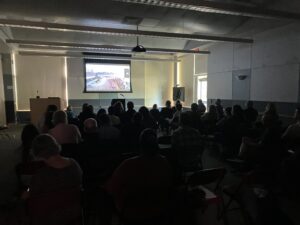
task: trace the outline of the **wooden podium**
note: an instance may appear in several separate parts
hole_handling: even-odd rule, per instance
[[[58,109],[58,110],[62,109],[62,102],[60,98],[56,97],[50,97],[48,98],[31,98],[30,101],[30,112],[31,122],[35,125],[39,124],[38,123],[38,122],[45,112],[49,104],[50,105],[56,105]]]

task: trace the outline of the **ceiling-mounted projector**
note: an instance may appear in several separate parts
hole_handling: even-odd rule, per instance
[[[132,52],[146,52],[146,48],[145,47],[141,45],[139,45],[135,46],[133,49],[132,47]]]

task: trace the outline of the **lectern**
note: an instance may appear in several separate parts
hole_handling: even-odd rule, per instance
[[[49,104],[50,105],[56,105],[58,109],[58,110],[62,109],[62,102],[60,98],[56,97],[50,97],[48,98],[31,98],[30,101],[30,112],[31,122],[35,125],[39,124],[38,123],[38,122],[45,112]]]

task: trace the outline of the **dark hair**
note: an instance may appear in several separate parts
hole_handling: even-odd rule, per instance
[[[34,139],[32,144],[33,154],[38,157],[46,159],[52,156],[59,154],[60,150],[60,146],[55,139],[51,135],[47,134],[43,134],[39,135]]]
[[[99,123],[100,127],[102,125],[109,125],[111,121],[110,122],[110,117],[106,114],[104,114],[100,116],[99,119]]]
[[[171,101],[169,100],[167,100],[165,104],[167,107],[171,106]]]
[[[103,108],[102,108],[98,110],[97,115],[97,119],[100,115],[105,114],[106,114],[106,110]]]
[[[197,112],[198,110],[198,104],[194,103],[193,104],[192,102],[191,107],[192,112]]]
[[[139,141],[141,150],[141,154],[147,156],[153,156],[157,154],[158,152],[158,145],[156,132],[152,129],[149,129],[149,128],[142,131],[139,137]]]
[[[31,149],[33,140],[39,135],[39,132],[36,127],[32,124],[25,125],[22,131],[21,137],[23,150],[22,153],[22,161],[25,162],[27,161],[29,156],[30,150]]]
[[[132,110],[134,107],[134,103],[131,101],[130,100],[127,104],[127,109],[128,109]]]
[[[115,108],[113,106],[109,106],[108,111],[109,116],[110,115],[114,115],[115,113]]]

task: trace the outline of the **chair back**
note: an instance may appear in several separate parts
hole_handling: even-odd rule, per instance
[[[28,200],[27,206],[31,225],[39,225],[41,224],[46,225],[50,224],[63,225],[78,225],[82,224],[81,194],[80,187],[59,191],[51,192],[35,196],[31,196]]]
[[[192,187],[200,185],[206,185],[210,184],[215,183],[214,191],[215,190],[219,189],[221,183],[226,173],[226,169],[222,167],[220,168],[216,168],[206,169],[194,172],[188,179],[186,184]]]

